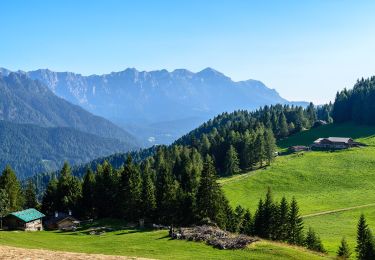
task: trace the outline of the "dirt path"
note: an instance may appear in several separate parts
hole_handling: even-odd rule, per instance
[[[0,246],[0,259],[11,260],[9,259],[32,260],[57,260],[55,259],[62,260],[101,260],[123,260],[138,259],[147,260],[144,258],[131,257],[117,256],[113,256],[97,254],[73,253],[69,252],[57,251],[52,251],[41,249],[29,249],[21,248],[6,246]]]
[[[303,215],[302,218],[305,218],[318,216],[322,215],[331,214],[339,212],[348,211],[350,210],[362,208],[375,206],[375,203],[371,203],[373,204],[368,204],[356,206],[345,208],[333,210],[320,212],[306,215]]]

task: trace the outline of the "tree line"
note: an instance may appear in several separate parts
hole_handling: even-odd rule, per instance
[[[357,123],[364,124],[368,124],[372,125],[375,124],[375,114],[372,112],[375,111],[375,76],[371,77],[372,78],[358,80],[353,89],[349,90],[345,89],[337,93],[333,107],[332,115],[335,122],[339,123],[342,122],[353,121]]]

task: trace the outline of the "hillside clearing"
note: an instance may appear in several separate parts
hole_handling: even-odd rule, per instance
[[[266,168],[220,180],[223,188],[232,206],[242,205],[255,212],[259,199],[264,197],[268,187],[272,188],[275,199],[279,200],[282,196],[286,196],[289,200],[294,196],[298,201],[301,213],[304,217],[305,227],[311,226],[321,237],[324,245],[331,254],[335,254],[342,236],[346,236],[350,245],[354,251],[356,225],[360,214],[364,213],[370,225],[374,228],[375,222],[375,171],[375,127],[360,126],[352,124],[342,124],[338,125],[328,125],[307,131],[302,132],[283,140],[278,143],[279,148],[283,150],[292,145],[309,145],[317,138],[334,136],[343,137],[353,137],[369,146],[339,151],[313,151],[300,154],[292,154],[278,157],[272,165]]]

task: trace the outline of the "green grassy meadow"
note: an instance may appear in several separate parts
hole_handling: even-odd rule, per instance
[[[281,151],[291,145],[306,145],[310,144],[319,137],[340,136],[352,137],[369,146],[333,152],[319,151],[305,152],[301,154],[292,154],[278,157],[271,166],[241,175],[220,180],[223,188],[232,206],[241,205],[248,208],[254,212],[259,199],[265,196],[267,187],[271,187],[275,198],[280,199],[283,195],[290,199],[295,196],[299,204],[302,215],[306,215],[321,212],[375,203],[375,127],[358,126],[351,124],[344,124],[340,125],[329,125],[307,131],[302,132],[279,142],[278,145]],[[314,228],[321,236],[323,243],[330,253],[334,254],[343,235],[345,235],[354,251],[355,241],[356,224],[360,214],[364,213],[370,225],[375,229],[375,205],[337,213],[305,218],[305,224]]]
[[[307,260],[330,259],[326,256],[322,256],[303,249],[282,244],[264,241],[258,242],[243,250],[225,250],[215,249],[210,246],[201,243],[176,240],[171,240],[168,236],[168,231],[150,231],[128,230],[119,230],[100,235],[89,235],[85,231],[77,232],[58,232],[44,231],[38,232],[4,231],[0,232],[0,245],[6,245],[27,248],[33,248],[88,253],[97,253],[111,255],[121,255],[135,257],[142,257],[158,259],[255,259],[273,260],[296,259]]]

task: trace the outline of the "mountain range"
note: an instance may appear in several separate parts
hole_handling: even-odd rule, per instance
[[[22,73],[33,79],[37,79],[46,85],[56,95],[72,103],[80,106],[94,114],[108,119],[140,138],[145,146],[152,144],[167,144],[172,142],[182,135],[197,127],[202,123],[216,115],[225,111],[229,112],[240,109],[253,110],[265,105],[269,105],[278,103],[285,104],[291,103],[279,95],[276,90],[269,88],[258,80],[235,81],[221,73],[211,68],[207,68],[199,72],[195,73],[185,69],[178,69],[171,72],[164,70],[146,72],[137,70],[133,68],[129,68],[123,71],[102,75],[85,76],[70,72],[56,72],[46,69],[41,69]],[[0,73],[7,74],[10,70],[2,69]],[[305,105],[305,103],[295,103],[299,105]]]
[[[41,82],[31,79],[23,73],[10,73],[5,76],[1,73],[0,80],[0,170],[8,164],[13,167],[21,178],[40,172],[52,171],[58,169],[64,161],[74,164],[81,164],[97,158],[115,153],[137,149],[139,146],[135,138],[127,132],[106,119],[94,115],[77,106],[57,96]]]

